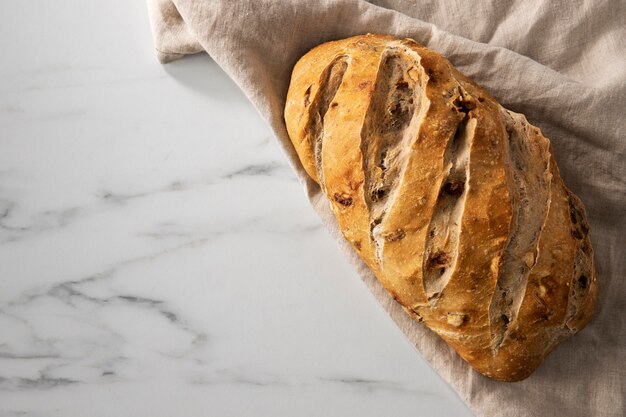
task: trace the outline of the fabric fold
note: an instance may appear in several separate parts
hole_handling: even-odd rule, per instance
[[[148,2],[148,8],[152,31],[155,44],[155,51],[160,62],[167,63],[181,58],[187,55],[201,52],[204,50],[199,43],[195,33],[193,33],[180,14],[174,2],[170,0],[155,0]]]

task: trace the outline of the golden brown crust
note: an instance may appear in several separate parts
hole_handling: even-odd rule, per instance
[[[294,69],[284,114],[289,134],[306,172],[323,188],[343,234],[387,290],[412,318],[421,321],[438,334],[478,371],[498,380],[512,381],[526,378],[558,343],[585,326],[593,314],[597,290],[588,226],[581,201],[563,186],[548,140],[522,116],[504,109],[489,94],[453,67],[445,58],[411,40],[381,35],[363,35],[319,45],[299,60]]]

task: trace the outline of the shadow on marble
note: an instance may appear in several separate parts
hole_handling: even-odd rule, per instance
[[[163,65],[165,72],[174,80],[189,89],[204,96],[208,96],[221,101],[237,102],[246,97],[238,87],[218,65],[206,53],[198,53],[198,54],[187,56],[180,60]]]

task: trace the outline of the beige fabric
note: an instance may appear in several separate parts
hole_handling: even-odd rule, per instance
[[[204,50],[235,80],[272,128],[308,193],[311,202],[375,296],[419,351],[479,416],[585,416],[622,416],[626,407],[626,297],[624,280],[626,273],[626,138],[622,132],[626,129],[626,3],[622,1],[513,0],[472,2],[466,0],[384,1],[331,0],[319,1],[294,0],[148,0],[156,48],[162,63]],[[595,318],[588,327],[556,349],[530,378],[519,383],[498,383],[477,374],[431,331],[407,318],[341,237],[329,207],[316,185],[306,177],[288,138],[282,116],[291,70],[298,58],[318,43],[369,32],[409,37],[443,54],[457,67],[487,89],[507,108],[524,114],[551,139],[564,181],[586,203],[596,257],[600,295]]]

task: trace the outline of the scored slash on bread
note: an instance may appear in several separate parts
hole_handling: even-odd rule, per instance
[[[592,248],[588,235],[588,226],[582,203],[563,184],[548,140],[522,116],[507,110],[479,86],[455,69],[445,58],[411,40],[370,34],[322,44],[302,57],[294,67],[285,110],[286,127],[304,168],[327,196],[343,234],[386,289],[413,319],[421,321],[449,344],[476,370],[497,380],[514,381],[528,377],[556,345],[585,326],[593,314],[597,290]]]

